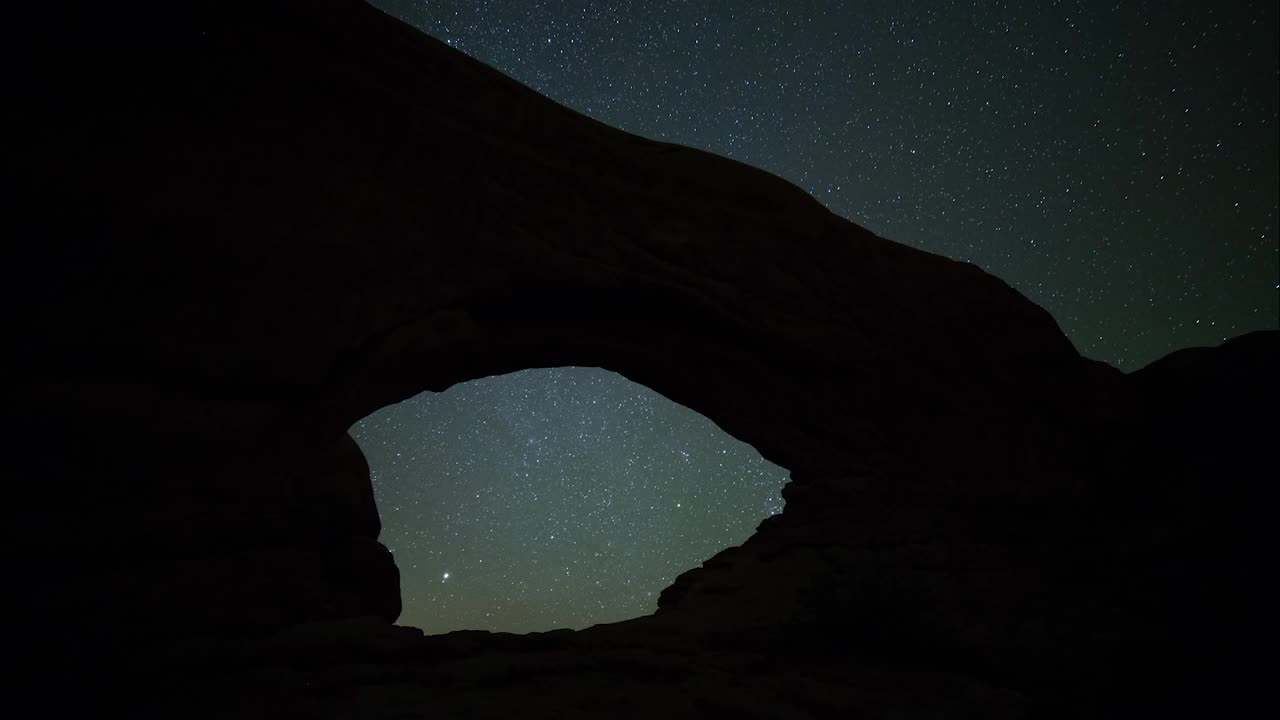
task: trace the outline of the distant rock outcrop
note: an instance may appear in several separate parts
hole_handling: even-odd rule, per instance
[[[867,717],[1098,717],[1228,704],[1258,600],[1252,573],[1270,565],[1259,487],[1273,471],[1279,332],[1246,336],[1218,348],[1179,352],[1131,376],[1080,357],[1047,313],[983,270],[890,242],[832,214],[788,182],[722,157],[631,136],[579,115],[355,0],[268,0],[118,8],[29,21],[25,65],[10,98],[21,115],[8,162],[18,211],[8,234],[12,444],[6,463],[9,575],[28,687],[82,687],[76,701],[147,700],[157,714],[373,717],[421,708],[482,716],[514,707],[549,716]],[[785,511],[663,592],[657,615],[589,630],[522,637],[468,633],[426,639],[384,627],[399,615],[398,572],[381,544],[366,463],[345,429],[375,409],[424,391],[519,368],[565,365],[608,367],[702,413],[792,473]]]

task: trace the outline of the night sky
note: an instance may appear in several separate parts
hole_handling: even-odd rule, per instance
[[[436,633],[460,628],[522,632],[622,620],[653,612],[658,593],[680,574],[727,546],[745,541],[762,519],[783,510],[779,491],[786,474],[749,446],[726,435],[704,417],[614,373],[592,367],[525,371],[469,382],[437,394],[429,393],[374,413],[351,430],[370,461],[386,543],[400,565],[405,609],[399,622]]]
[[[588,2],[377,0],[375,5],[580,112],[639,135],[698,147],[755,165],[796,183],[841,215],[889,239],[976,264],[1006,280],[1051,312],[1082,353],[1130,371],[1182,346],[1211,345],[1247,331],[1280,326],[1277,10],[1275,2],[674,2]],[[785,474],[693,413],[615,375],[592,369],[559,369],[490,378],[386,408],[352,428],[373,468],[385,536],[402,569],[406,611],[400,622],[438,631],[467,627],[518,631],[581,626],[651,612],[662,586],[721,547],[743,541],[761,519],[778,510]]]

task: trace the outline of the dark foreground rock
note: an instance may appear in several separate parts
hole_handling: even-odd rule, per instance
[[[23,659],[11,683],[45,702],[187,717],[650,717],[1120,717],[1229,709],[1257,685],[1247,657],[1263,611],[1258,572],[1271,564],[1263,488],[1272,472],[1280,332],[1173,355],[1131,376],[1079,357],[1048,314],[982,270],[883,240],[836,216],[781,179],[725,159],[628,135],[578,115],[354,0],[36,8],[12,46],[10,105],[20,109],[8,164],[14,190],[6,268],[12,423],[5,467],[13,656]],[[399,615],[398,572],[382,545],[366,464],[345,429],[372,410],[420,392],[503,371],[559,365],[605,366],[696,409],[792,472],[785,512],[665,590],[657,615],[585,631],[518,636],[465,633],[429,638],[389,625]]]

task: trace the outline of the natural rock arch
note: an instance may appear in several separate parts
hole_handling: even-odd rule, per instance
[[[12,88],[26,114],[12,166],[20,178],[13,264],[32,281],[10,286],[17,388],[11,410],[23,418],[8,476],[22,479],[11,502],[21,639],[33,667],[134,659],[149,667],[158,653],[255,642],[297,622],[399,614],[395,569],[379,544],[366,463],[344,429],[379,406],[468,379],[530,367],[586,365],[614,370],[698,411],[793,473],[785,510],[745,544],[682,576],[662,597],[658,615],[618,631],[642,646],[660,632],[677,634],[697,648],[759,646],[778,656],[844,668],[849,655],[926,664],[1047,707],[1087,708],[1119,698],[1137,703],[1167,672],[1190,673],[1221,653],[1228,633],[1179,634],[1180,618],[1223,611],[1248,581],[1205,560],[1178,565],[1159,558],[1263,547],[1213,477],[1264,466],[1267,409],[1274,406],[1275,334],[1246,337],[1211,355],[1182,355],[1130,377],[1080,357],[1045,312],[982,270],[892,243],[831,214],[789,183],[721,157],[633,137],[580,116],[354,0],[326,0],[299,12],[287,2],[204,3],[74,25],[37,24],[26,39],[42,73]],[[1204,427],[1201,415],[1215,418],[1206,445],[1167,446],[1166,434]],[[1121,687],[1109,673],[1136,662],[1150,672]]]

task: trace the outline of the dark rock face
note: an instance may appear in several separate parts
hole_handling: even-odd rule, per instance
[[[31,20],[29,73],[13,83],[24,123],[10,169],[18,180],[9,291],[17,439],[7,461],[11,588],[30,680],[113,690],[129,702],[152,697],[157,714],[370,717],[415,710],[484,716],[516,708],[552,716],[816,717],[1074,717],[1227,706],[1255,615],[1253,569],[1265,567],[1260,480],[1272,471],[1280,332],[1246,336],[1216,349],[1179,352],[1130,377],[1080,357],[1044,311],[980,269],[896,245],[831,214],[789,183],[724,158],[626,135],[572,112],[354,0],[295,4],[274,0]],[[426,639],[388,627],[399,613],[398,572],[380,543],[367,466],[345,429],[376,408],[429,389],[519,368],[563,365],[608,367],[699,411],[793,472],[785,512],[666,589],[656,616],[585,631],[523,637],[466,633]],[[190,700],[206,682],[222,704]],[[179,689],[155,696],[157,676]]]

